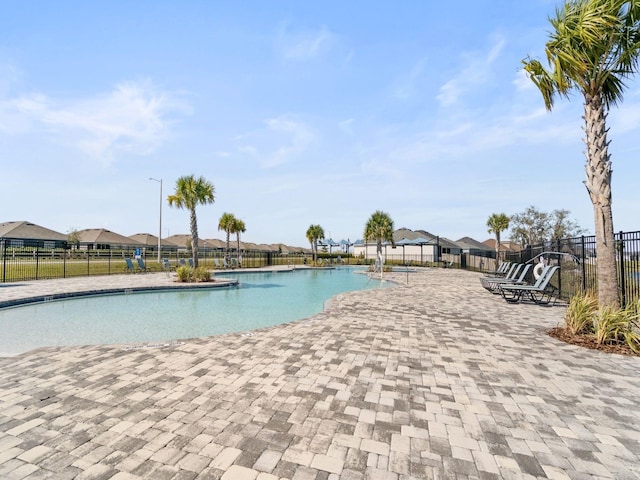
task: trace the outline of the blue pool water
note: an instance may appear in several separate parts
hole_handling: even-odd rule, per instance
[[[390,285],[357,273],[351,268],[330,270],[298,270],[291,272],[242,273],[228,276],[240,280],[238,287],[194,290],[171,290],[159,292],[145,292],[120,295],[86,297],[30,305],[0,310],[0,355],[12,355],[45,346],[56,346],[160,342],[234,332],[241,332],[288,322],[308,317],[323,310],[324,301],[341,292],[373,288],[382,288]]]

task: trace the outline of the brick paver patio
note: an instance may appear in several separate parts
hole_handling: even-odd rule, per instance
[[[165,348],[128,348],[124,345],[47,348],[0,360],[0,479],[148,479],[301,480],[322,479],[369,480],[448,479],[640,479],[640,358],[611,355],[559,343],[544,332],[561,322],[564,308],[523,304],[511,305],[481,289],[477,274],[456,270],[429,269],[410,274],[389,274],[399,282],[397,287],[338,295],[328,310],[309,319],[253,332],[190,340]],[[0,300],[61,290],[96,288],[96,277],[0,287]],[[163,274],[107,277],[100,282],[167,282]]]

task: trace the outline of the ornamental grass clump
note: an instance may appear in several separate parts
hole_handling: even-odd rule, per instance
[[[176,275],[178,282],[190,282],[193,277],[194,273],[192,268],[189,266],[181,266],[176,269]]]
[[[627,311],[608,305],[599,308],[593,320],[593,332],[598,345],[602,345],[606,343],[618,343],[624,341],[623,333],[627,328],[629,322],[626,313]]]
[[[194,278],[196,282],[210,282],[211,280],[211,271],[210,271],[205,267],[199,267],[195,269],[194,274]]]
[[[625,309],[618,309],[612,306],[606,306],[599,308],[593,320],[593,332],[598,345],[609,344],[625,344],[636,354],[640,353],[640,326],[639,322],[640,310],[640,301],[629,304]]]
[[[569,303],[564,317],[566,328],[574,335],[591,333],[593,325],[593,318],[598,310],[598,302],[596,294],[592,292],[588,292],[583,295],[576,295],[572,297]]]
[[[640,300],[630,303],[623,309],[609,305],[599,306],[596,294],[592,291],[572,297],[565,313],[564,319],[565,325],[563,329],[576,339],[580,336],[583,340],[578,343],[585,344],[591,343],[596,348],[616,346],[620,347],[625,346],[635,354],[640,354]],[[584,340],[590,340],[585,343]]]

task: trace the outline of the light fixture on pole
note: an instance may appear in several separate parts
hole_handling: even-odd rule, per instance
[[[160,191],[159,214],[159,225],[158,246],[157,261],[161,266],[161,243],[162,221],[162,179],[156,179],[151,177],[148,179],[157,182],[160,184]]]

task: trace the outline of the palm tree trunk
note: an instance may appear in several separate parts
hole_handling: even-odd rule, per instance
[[[585,185],[589,194],[594,210],[596,244],[598,291],[598,299],[601,306],[609,305],[618,308],[620,304],[615,250],[614,235],[611,201],[611,177],[612,173],[610,157],[608,151],[606,120],[607,114],[604,105],[600,96],[585,95],[585,143],[587,148],[586,178]]]
[[[194,265],[194,269],[198,267],[198,233],[197,220],[195,208],[190,210],[190,226],[192,238],[192,257]]]
[[[237,242],[237,253],[236,253],[238,261],[239,266],[241,266],[240,244],[240,231],[236,232]]]
[[[500,232],[498,231],[496,231],[496,269],[497,269],[499,261],[500,261]]]
[[[230,261],[230,230],[226,230],[226,253],[227,261]]]

